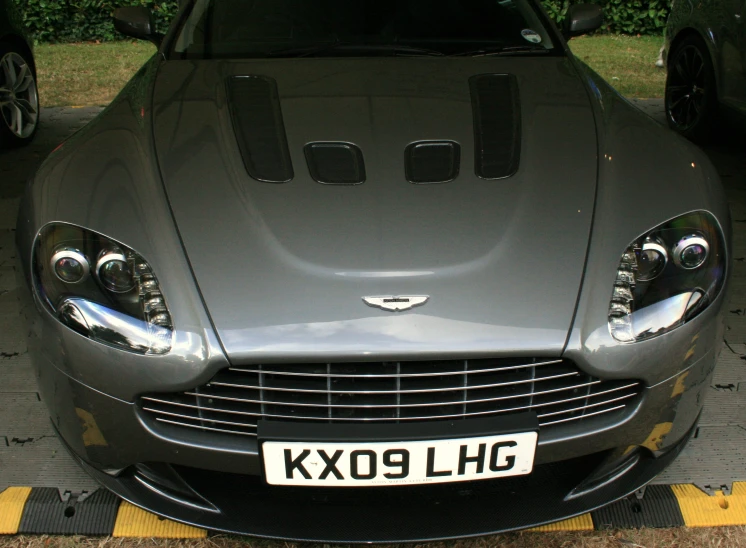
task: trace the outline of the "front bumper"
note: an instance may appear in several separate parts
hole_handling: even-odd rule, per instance
[[[568,499],[567,495],[588,477],[588,471],[604,459],[603,453],[538,466],[530,476],[461,484],[385,489],[307,489],[269,487],[258,477],[178,467],[173,468],[187,484],[217,508],[218,512],[207,511],[172,501],[143,486],[136,474],[129,471],[115,478],[78,459],[83,468],[104,486],[131,503],[168,518],[216,531],[290,540],[340,543],[405,542],[458,538],[504,532],[548,523],[586,513],[634,492],[649,482],[677,457],[689,438],[689,434],[658,458],[647,452],[622,465],[623,472],[616,478],[584,495]]]
[[[489,534],[539,525],[585,513],[634,492],[661,472],[678,455],[695,426],[715,361],[714,349],[680,375],[645,390],[637,403],[613,425],[605,424],[580,432],[568,430],[540,436],[534,472],[530,476],[466,483],[408,487],[353,489],[280,488],[267,486],[261,478],[261,463],[255,444],[219,445],[166,436],[144,420],[136,405],[100,393],[63,374],[42,356],[35,356],[42,397],[52,411],[53,422],[65,444],[87,472],[109,489],[134,504],[171,519],[214,530],[272,538],[326,542],[386,542],[430,540]],[[148,474],[144,484],[141,465],[168,474]]]

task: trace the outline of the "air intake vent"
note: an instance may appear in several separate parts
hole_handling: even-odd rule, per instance
[[[356,145],[345,143],[310,143],[305,148],[305,154],[311,175],[315,181],[323,184],[346,185],[353,185],[365,182],[366,176],[363,156],[361,151]]]
[[[437,141],[435,142],[423,142],[415,143],[407,147],[405,157],[406,177],[409,182],[417,184],[440,183],[453,181],[458,176],[460,163],[460,145],[454,142],[446,141]]]
[[[231,368],[221,371],[206,385],[181,393],[151,395],[141,398],[140,406],[149,418],[159,424],[205,432],[255,437],[257,421],[261,419],[313,423],[387,423],[456,420],[535,412],[543,431],[560,424],[597,419],[617,420],[640,394],[643,386],[636,380],[603,381],[583,373],[570,360],[550,359],[505,358],[449,361],[257,365]]]
[[[513,75],[481,75],[470,78],[475,134],[475,164],[477,176],[484,179],[498,179],[510,177],[517,172],[520,160],[521,138],[521,123],[520,104],[517,81]]]
[[[268,78],[252,76],[230,78],[228,85],[228,94],[235,133],[245,166],[250,176],[258,181],[273,183],[283,183],[292,181],[294,174],[284,126],[276,82]]]

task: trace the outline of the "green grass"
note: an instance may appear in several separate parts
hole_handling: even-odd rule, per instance
[[[133,75],[156,51],[153,45],[143,42],[117,42],[97,44],[87,43],[83,44],[39,45],[35,51],[39,84],[40,98],[43,106],[82,106],[105,105],[111,101]]]
[[[116,42],[118,43],[45,45],[38,46],[36,51],[41,99],[44,106],[83,106],[108,104],[142,64],[154,54],[155,48],[150,43],[136,42]],[[662,40],[657,37],[600,36],[575,38],[570,42],[573,52],[597,71],[622,93],[629,97],[646,98],[662,97],[666,73],[654,66]]]
[[[663,41],[661,37],[633,37],[612,35],[608,36],[580,37],[569,42],[573,53],[596,71],[622,94],[631,98],[663,98],[666,74],[665,70],[654,67]]]

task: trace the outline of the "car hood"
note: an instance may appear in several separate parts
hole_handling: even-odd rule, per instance
[[[229,61],[170,61],[163,64],[156,83],[153,104],[156,149],[164,183],[182,240],[207,308],[227,354],[234,363],[283,361],[372,360],[474,357],[501,354],[549,356],[561,354],[571,324],[582,279],[592,220],[597,176],[596,128],[588,95],[569,59],[507,57],[463,59],[413,58],[359,59],[300,59]],[[515,77],[520,118],[520,160],[516,174],[494,181],[476,176],[475,102],[469,79],[484,74],[506,74]],[[227,83],[234,77],[258,77],[275,85],[282,116],[267,126],[266,140],[286,139],[293,180],[279,185],[251,178],[236,136],[247,131],[256,138],[258,128],[246,128],[232,103]],[[351,186],[318,184],[310,174],[303,148],[309,143],[334,141],[357,144],[365,160],[366,182]],[[450,140],[461,145],[460,174],[451,183],[410,184],[405,175],[405,150],[413,141]],[[367,306],[363,296],[429,296],[427,303],[407,311],[393,312]],[[507,103],[490,111],[493,118],[509,107]]]

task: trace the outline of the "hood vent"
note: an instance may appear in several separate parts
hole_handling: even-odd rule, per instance
[[[406,150],[405,160],[406,176],[408,181],[415,184],[443,183],[453,181],[459,175],[460,159],[460,145],[454,142],[446,141],[436,141],[434,142],[420,142],[409,145]]]
[[[486,74],[473,77],[470,80],[475,132],[475,166],[477,176],[483,179],[500,179],[510,177],[517,172],[520,160],[521,144],[521,124],[520,103],[517,80],[513,75]]]
[[[272,183],[285,183],[291,181],[294,175],[282,114],[276,82],[272,79],[256,76],[232,77],[228,84],[228,94],[234,129],[244,164],[250,176],[258,181]]]
[[[312,179],[320,183],[334,185],[355,185],[365,182],[366,176],[362,151],[355,145],[347,143],[310,143],[305,148],[305,154]]]

